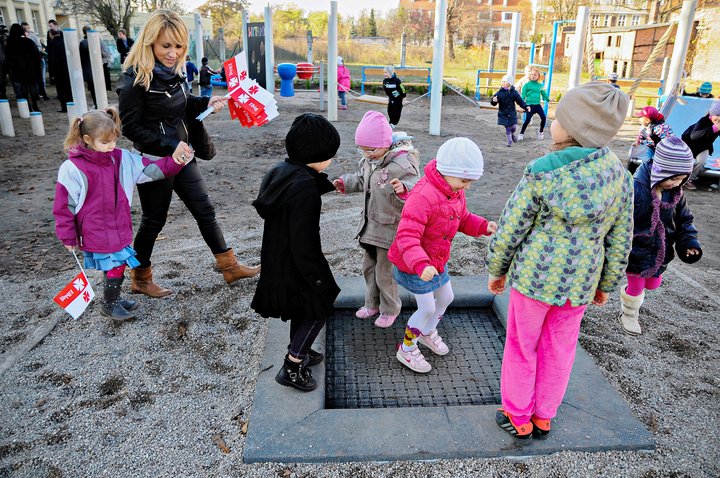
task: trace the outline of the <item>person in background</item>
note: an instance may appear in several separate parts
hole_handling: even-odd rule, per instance
[[[51,33],[58,33],[61,38],[63,35],[62,30],[59,29],[59,25],[55,19],[50,19],[48,22],[48,30],[46,36],[46,40],[48,44],[51,38]]]
[[[703,98],[715,98],[712,94],[713,85],[709,82],[703,82],[695,93],[686,93],[683,89],[683,96],[687,96]]]
[[[647,106],[633,115],[639,118],[642,125],[633,144],[632,156],[646,162],[653,157],[657,143],[662,139],[669,136],[675,136],[672,128],[665,121],[664,115],[652,106]],[[628,169],[633,174],[637,166]]]
[[[347,109],[346,93],[351,89],[351,78],[349,69],[344,65],[344,61],[342,57],[338,55],[337,60],[337,83],[338,95],[341,103],[338,109],[345,110]]]
[[[7,72],[5,66],[6,62],[5,55],[5,44],[7,36],[7,30],[5,24],[0,24],[0,99],[7,99],[6,88],[6,78]]]
[[[48,100],[49,98],[46,91],[46,71],[47,67],[45,57],[46,57],[45,46],[40,40],[37,34],[33,32],[30,26],[27,22],[22,22],[21,25],[25,31],[25,35],[33,41],[38,49],[41,61],[41,70],[37,79],[37,88],[39,96],[44,100]]]
[[[192,61],[190,56],[188,54],[186,57],[186,80],[188,91],[192,93],[192,88],[195,75],[199,74],[199,71],[196,66]]]
[[[393,130],[398,123],[401,115],[403,105],[402,104],[403,100],[406,96],[405,88],[395,72],[393,66],[389,65],[384,67],[384,71],[383,88],[389,99],[387,111],[388,112],[389,124]]]
[[[522,126],[520,134],[518,136],[518,141],[523,141],[526,129],[534,115],[538,114],[540,118],[540,125],[537,139],[544,140],[544,129],[546,122],[546,116],[542,105],[542,101],[549,102],[549,97],[544,84],[539,82],[540,72],[537,67],[530,67],[529,81],[524,84],[521,94],[522,98],[529,108]]]
[[[73,101],[72,92],[69,73],[64,41],[60,31],[54,31],[52,30],[48,32],[50,38],[47,45],[48,65],[48,69],[51,78],[54,78],[57,93],[61,108],[57,112],[67,112],[67,103]]]
[[[37,88],[38,78],[41,73],[41,67],[40,54],[35,44],[26,35],[21,25],[16,23],[11,26],[5,50],[6,62],[6,67],[12,83],[16,98],[22,98],[27,99],[30,111],[40,111],[38,105],[39,96]]]
[[[617,84],[618,76],[619,78],[618,73],[614,72],[612,72],[608,74],[607,78],[607,82],[616,88],[620,88],[621,87]]]
[[[529,108],[523,100],[520,94],[513,86],[513,77],[509,75],[504,75],[501,82],[501,87],[492,97],[490,103],[494,106],[499,104],[497,124],[505,127],[507,142],[507,146],[511,147],[514,142],[518,140],[516,133],[518,119],[517,115],[516,104],[524,110],[529,111]]]
[[[89,47],[87,37],[87,32],[92,29],[88,24],[82,27],[83,35],[83,40],[80,41],[79,45],[79,49],[83,78],[92,97],[94,108],[97,109],[97,102],[91,65]]]
[[[219,73],[208,66],[208,57],[203,57],[201,61],[202,63],[199,74],[199,82],[201,97],[211,97],[213,89],[211,79],[211,75]]]
[[[119,29],[118,32],[118,37],[116,41],[117,50],[121,56],[121,64],[123,64],[130,50],[134,43],[134,40],[128,37],[125,29]]]
[[[694,182],[698,180],[699,176],[703,172],[705,163],[709,156],[713,154],[714,150],[713,144],[720,134],[720,100],[716,100],[712,102],[707,114],[702,117],[694,124],[688,127],[682,134],[682,139],[690,148],[696,161],[694,168],[689,179],[684,185],[685,189],[693,190],[697,188]]]

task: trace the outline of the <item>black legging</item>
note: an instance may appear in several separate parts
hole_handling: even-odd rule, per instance
[[[228,250],[222,231],[216,219],[214,206],[208,194],[207,188],[196,161],[192,160],[181,171],[178,175],[163,180],[139,184],[138,191],[142,208],[142,218],[133,244],[141,267],[147,267],[151,265],[150,259],[156,239],[165,224],[173,189],[194,217],[204,240],[214,255]]]
[[[387,108],[389,119],[389,123],[393,125],[397,125],[400,119],[403,105],[402,104],[402,100],[397,101],[390,101],[388,104],[388,110]]]
[[[546,119],[545,113],[543,107],[540,105],[528,105],[531,110],[525,116],[525,120],[522,126],[520,134],[524,134],[526,129],[532,118],[536,113],[540,116],[541,122],[539,131],[543,132],[545,127]]]
[[[312,345],[322,328],[326,324],[326,319],[316,318],[312,320],[293,318],[290,325],[290,343],[288,347],[289,354],[300,359],[304,359],[309,352]]]

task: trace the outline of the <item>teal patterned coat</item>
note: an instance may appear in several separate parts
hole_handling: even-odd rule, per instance
[[[568,299],[574,307],[592,302],[596,288],[607,293],[616,289],[624,273],[632,240],[633,222],[633,179],[615,155],[606,147],[598,149],[571,147],[549,154],[531,162],[526,169],[523,177],[507,202],[499,222],[499,227],[491,242],[487,259],[489,272],[492,276],[502,276],[508,273],[511,286],[526,296],[552,305],[563,306]]]

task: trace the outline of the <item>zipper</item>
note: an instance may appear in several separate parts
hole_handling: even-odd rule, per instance
[[[190,138],[189,137],[189,132],[184,122],[185,121],[181,119],[181,124],[182,124],[186,134],[187,142],[189,143]]]
[[[159,123],[160,129],[163,135],[166,135],[163,123],[162,122],[161,120]]]

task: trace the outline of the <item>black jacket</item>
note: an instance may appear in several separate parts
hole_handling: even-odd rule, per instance
[[[390,102],[401,102],[406,96],[405,88],[402,84],[401,80],[394,74],[391,78],[387,78],[383,79],[383,88],[388,97]]]
[[[31,39],[24,37],[12,37],[7,40],[5,51],[5,67],[9,73],[11,80],[25,85],[37,82],[37,80],[41,73],[41,58],[40,53],[36,45]]]
[[[279,317],[283,320],[293,319],[303,321],[329,317],[333,312],[333,304],[340,291],[322,251],[319,225],[322,202],[320,196],[335,189],[325,174],[319,173],[306,166],[283,161],[272,168],[263,179],[257,199],[252,204],[265,222],[262,242],[260,278],[251,305],[254,310],[264,317]]]
[[[126,48],[124,41],[118,38],[116,41],[116,46],[118,51],[121,56],[121,63],[124,62],[130,50],[134,43],[132,39],[128,37],[127,40],[127,46]]]
[[[639,167],[634,176],[634,225],[632,247],[626,271],[646,277],[657,277],[664,272],[667,266],[673,259],[676,251],[679,258],[685,263],[694,263],[702,257],[702,249],[697,237],[697,231],[693,224],[693,217],[680,187],[662,193],[661,201],[653,198],[654,193],[650,185],[650,174],[652,166],[652,159]],[[653,211],[658,206],[660,224],[655,223]],[[696,248],[700,253],[693,256],[687,256],[687,249]]]
[[[499,104],[498,115],[498,120],[497,124],[505,126],[512,126],[517,124],[517,112],[515,106],[516,102],[521,108],[526,109],[527,107],[519,92],[512,85],[509,89],[500,88],[491,99],[490,103],[494,106]],[[497,101],[492,100],[497,96]]]
[[[682,135],[682,139],[688,146],[696,158],[703,151],[708,150],[710,155],[714,153],[713,143],[720,135],[720,131],[717,132],[713,131],[713,124],[708,114],[701,118],[693,125],[689,126]]]
[[[132,86],[136,76],[132,68],[124,72],[118,81],[119,111],[121,116],[123,135],[130,139],[137,150],[150,155],[163,156],[172,154],[180,141],[189,142],[198,151],[203,149],[202,144],[192,144],[186,118],[194,118],[208,107],[209,98],[196,97],[186,92],[184,78],[178,75],[170,74],[156,66],[153,72],[153,78],[147,91],[141,84]],[[198,154],[198,157],[205,159],[202,155]]]

